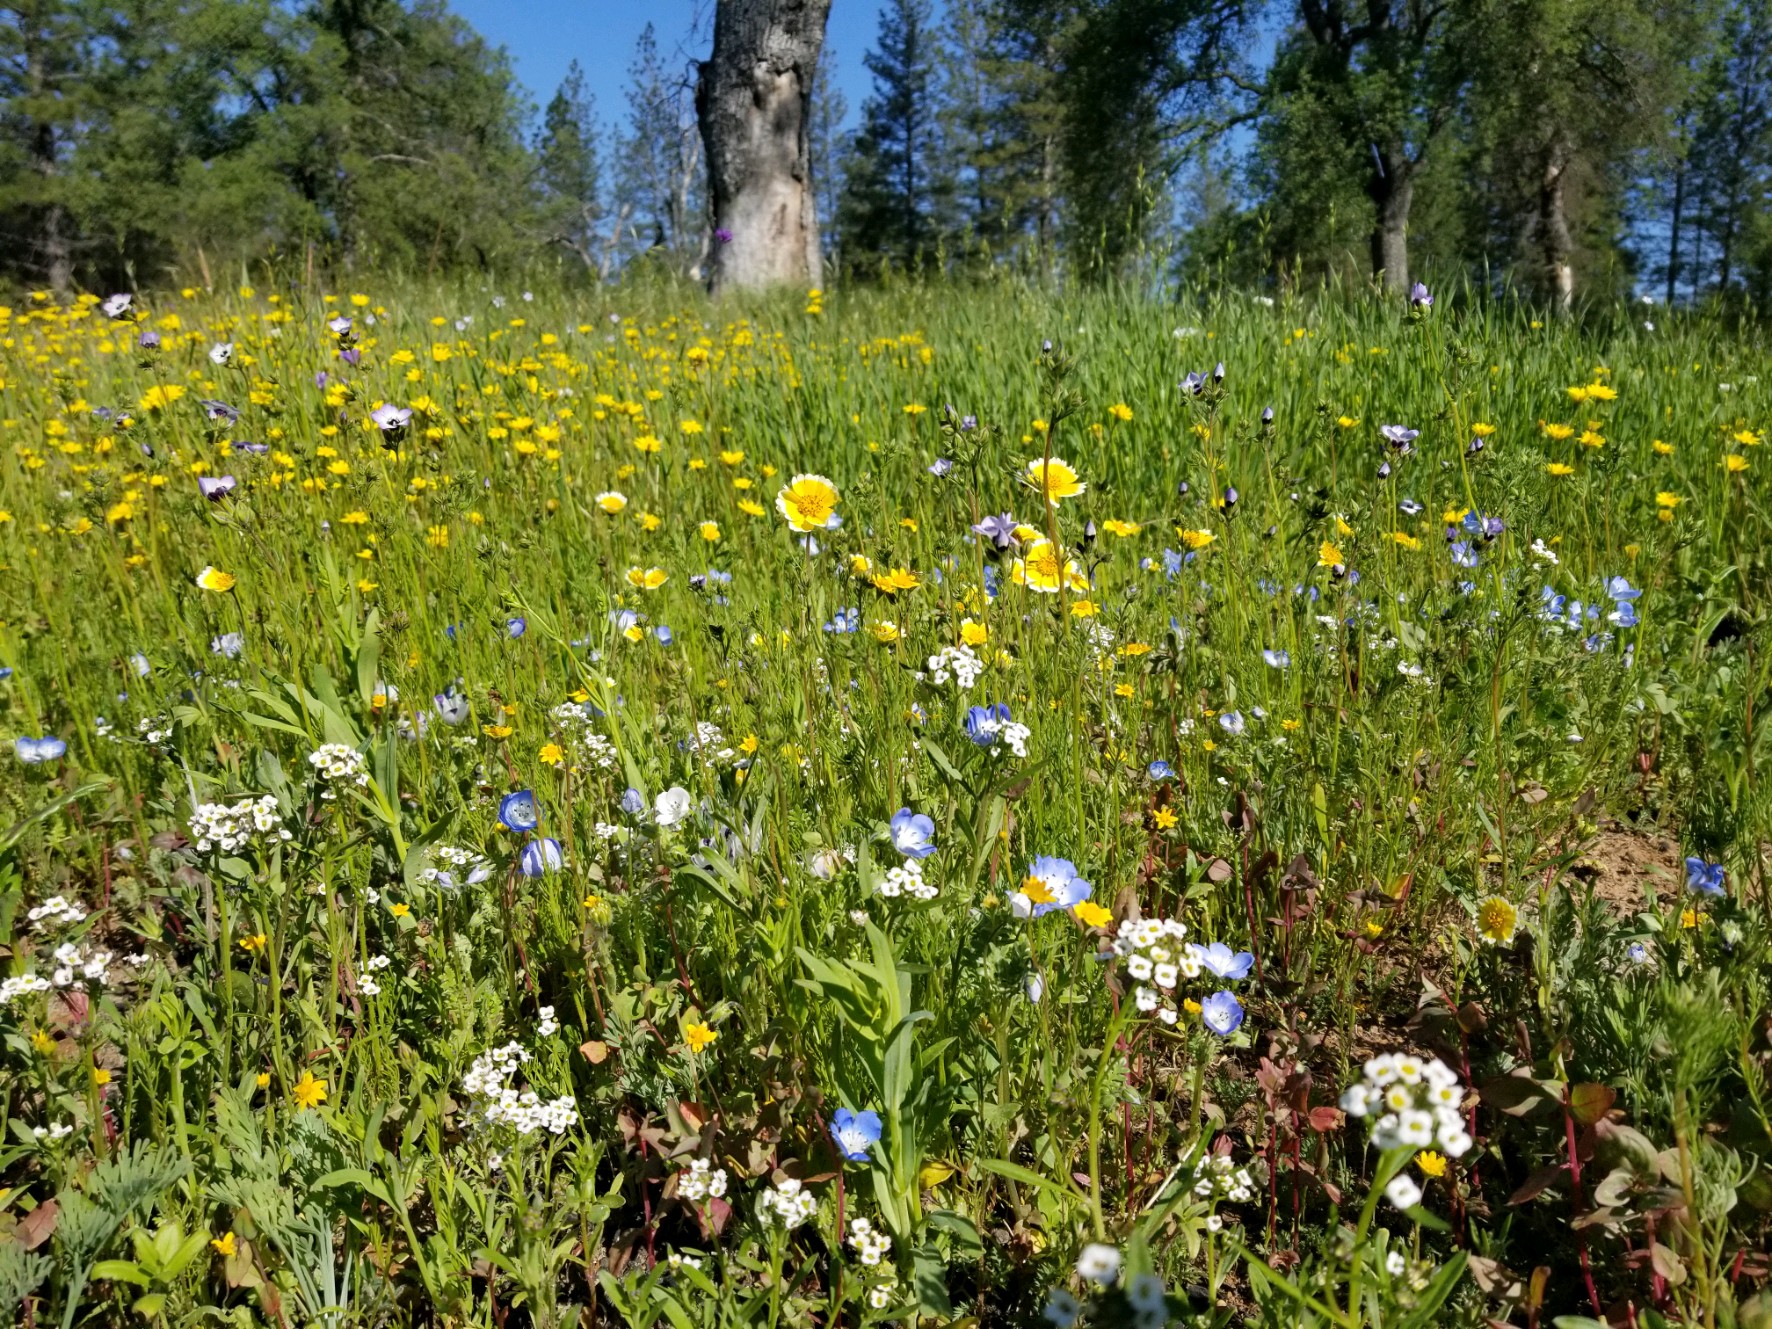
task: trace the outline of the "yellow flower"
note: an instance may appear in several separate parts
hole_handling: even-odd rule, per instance
[[[1585,402],[1590,395],[1588,387],[1576,386],[1571,386],[1566,391],[1572,402],[1579,403]]]
[[[1359,425],[1361,419],[1343,414],[1338,418],[1337,422],[1338,426],[1344,429],[1351,429]]]
[[[776,508],[794,532],[809,532],[830,528],[835,518],[835,508],[842,501],[835,485],[823,476],[807,473],[795,475],[777,494]]]
[[[660,450],[662,444],[660,439],[648,433],[640,435],[634,439],[634,446],[643,453],[654,454]]]
[[[327,1081],[323,1079],[316,1079],[311,1071],[305,1070],[300,1079],[291,1089],[292,1097],[300,1109],[310,1109],[316,1107],[328,1098]]]
[[[594,502],[601,511],[611,515],[619,513],[627,507],[628,499],[618,491],[604,491],[596,496]]]
[[[686,1040],[692,1053],[698,1053],[716,1040],[719,1033],[704,1023],[689,1023],[684,1030]]]
[[[138,409],[146,412],[157,412],[186,395],[186,389],[180,385],[153,385],[139,398]]]
[[[1575,432],[1572,426],[1559,423],[1543,425],[1543,432],[1550,438],[1557,441],[1565,440],[1573,436]]]
[[[717,523],[711,520],[700,523],[698,529],[700,535],[703,540],[710,543],[717,542],[721,537],[720,529]]]
[[[1422,545],[1420,539],[1401,531],[1395,531],[1391,533],[1392,540],[1401,547],[1410,550],[1419,550]]]
[[[1111,911],[1092,901],[1085,900],[1074,906],[1071,912],[1088,927],[1103,927],[1112,921],[1113,916]]]
[[[233,575],[211,566],[205,566],[196,577],[197,587],[217,593],[226,593],[236,585],[236,579]]]
[[[1157,807],[1151,815],[1156,829],[1165,830],[1173,828],[1178,823],[1178,814],[1168,807]]]
[[[409,916],[411,911],[408,904],[403,902],[390,905],[390,914],[394,917],[399,918]]]
[[[960,637],[963,644],[970,646],[977,646],[987,643],[989,636],[989,631],[987,627],[968,617],[963,620],[960,626]]]
[[[1603,447],[1606,441],[1603,436],[1591,429],[1587,429],[1580,434],[1577,441],[1584,446],[1591,448]]]
[[[1695,929],[1699,923],[1699,916],[1693,908],[1684,908],[1680,916],[1680,924],[1683,929]]]
[[[268,943],[268,936],[264,933],[259,933],[246,936],[239,941],[240,946],[248,955],[264,950]]]
[[[760,504],[750,499],[740,500],[738,506],[740,510],[753,517],[761,517],[766,515],[766,509]]]
[[[1666,491],[1660,491],[1655,495],[1655,500],[1658,507],[1666,509],[1671,509],[1677,506],[1682,500],[1679,495]]]
[[[1724,465],[1730,473],[1740,473],[1750,469],[1748,459],[1738,454],[1727,454],[1724,459]]]
[[[1290,732],[1296,731],[1302,727],[1302,721],[1290,718],[1282,721],[1282,727],[1285,731]]]
[[[1048,539],[1041,537],[1030,544],[1024,557],[1016,559],[1012,567],[1011,575],[1014,582],[1038,593],[1055,593],[1060,589],[1061,581],[1072,589],[1080,591],[1087,590],[1087,578],[1075,561],[1063,557],[1059,548]]]
[[[1077,473],[1070,465],[1055,456],[1049,460],[1039,459],[1028,462],[1024,472],[1024,482],[1043,495],[1048,505],[1054,506],[1062,500],[1079,496],[1086,491],[1087,485],[1079,480]]]
[[[1486,438],[1492,436],[1496,431],[1496,425],[1478,421],[1471,426],[1472,433],[1479,438]]]
[[[724,466],[735,467],[741,464],[746,456],[742,450],[724,450],[719,453],[719,459]]]
[[[556,766],[563,762],[563,749],[557,744],[550,742],[543,745],[538,752],[538,759],[545,764]]]
[[[270,1084],[271,1080],[271,1075],[267,1072],[262,1072],[257,1074],[255,1078],[256,1086],[261,1089],[267,1088]]]
[[[47,1030],[39,1028],[32,1033],[30,1041],[33,1049],[41,1055],[49,1055],[55,1048],[55,1039]]]
[[[1546,465],[1545,469],[1548,474],[1555,477],[1565,477],[1574,473],[1574,467],[1563,462],[1551,462]]]
[[[1120,538],[1127,538],[1138,534],[1142,527],[1138,523],[1115,519],[1103,522],[1103,529]]]
[[[1129,405],[1122,402],[1109,407],[1109,414],[1115,419],[1122,422],[1130,422],[1133,417],[1133,412]]]
[[[1330,541],[1325,540],[1320,543],[1318,554],[1320,567],[1332,567],[1343,564],[1345,560],[1342,552],[1337,545]]]
[[[1418,1154],[1416,1164],[1424,1175],[1431,1178],[1439,1178],[1445,1175],[1448,1164],[1447,1157],[1437,1152],[1429,1150]]]
[[[513,731],[511,726],[499,724],[487,724],[482,727],[482,733],[486,736],[495,740],[502,740],[509,737]]]
[[[95,1086],[102,1087],[111,1083],[113,1077],[110,1070],[96,1066],[92,1072],[92,1081]]]
[[[1216,538],[1215,533],[1207,530],[1200,530],[1177,528],[1177,533],[1190,550],[1198,551],[1203,550],[1212,544]]]
[[[219,1255],[225,1258],[233,1258],[237,1253],[236,1234],[230,1229],[221,1237],[211,1239],[210,1244],[213,1250]]]
[[[426,536],[427,544],[435,548],[447,548],[450,541],[450,532],[447,526],[439,524],[428,526]]]
[[[921,583],[918,576],[905,568],[895,568],[884,574],[874,576],[870,582],[877,590],[889,595],[896,595],[899,590],[915,590]]]
[[[1078,617],[1091,617],[1097,615],[1098,609],[1093,600],[1085,599],[1080,599],[1072,602],[1069,608],[1072,615]]]
[[[1479,903],[1476,916],[1476,927],[1480,939],[1487,945],[1506,945],[1512,941],[1518,924],[1518,912],[1515,906],[1501,896],[1489,896]]]
[[[876,640],[884,644],[888,644],[898,641],[901,635],[900,631],[896,624],[889,620],[877,620],[869,625],[869,630]]]
[[[1744,446],[1758,446],[1762,441],[1761,437],[1751,430],[1744,429],[1732,434],[1733,441]]]
[[[1607,385],[1597,382],[1588,385],[1585,390],[1586,396],[1589,400],[1600,401],[1611,401],[1617,398],[1616,390]]]
[[[367,513],[360,510],[355,510],[346,513],[340,519],[342,524],[349,525],[360,525],[368,523],[370,519]]]
[[[681,433],[687,436],[697,435],[704,432],[704,428],[700,422],[692,419],[685,419],[680,421],[679,427]]]
[[[645,569],[635,566],[626,571],[626,580],[633,586],[647,590],[656,590],[668,580],[668,574],[663,570],[656,567]]]
[[[1675,449],[1673,445],[1669,444],[1662,440],[1657,439],[1652,441],[1652,449],[1657,455],[1666,456],[1673,455]]]

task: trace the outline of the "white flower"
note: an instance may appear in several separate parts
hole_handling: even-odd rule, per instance
[[[1044,1318],[1058,1329],[1072,1329],[1080,1317],[1082,1310],[1081,1302],[1064,1287],[1052,1287],[1043,1311]]]
[[[560,1026],[555,1016],[555,1009],[552,1005],[539,1007],[537,1031],[542,1037],[549,1037],[558,1032]]]
[[[1393,1250],[1386,1255],[1385,1266],[1387,1273],[1394,1277],[1400,1276],[1406,1268],[1407,1263],[1405,1258],[1399,1251]]]
[[[1386,1187],[1386,1198],[1400,1210],[1408,1210],[1420,1203],[1423,1193],[1415,1181],[1406,1173],[1399,1173]]]
[[[673,827],[687,818],[692,810],[692,799],[688,792],[680,786],[674,786],[657,796],[655,803],[655,815],[659,825],[666,828]]]
[[[679,1173],[677,1179],[677,1193],[683,1198],[693,1203],[721,1197],[726,1193],[728,1178],[724,1169],[714,1168],[707,1159],[694,1159],[685,1171]]]
[[[208,351],[208,357],[216,366],[224,366],[230,363],[234,350],[234,345],[230,342],[214,343]]]
[[[815,1217],[818,1207],[816,1200],[796,1178],[786,1178],[759,1198],[759,1213],[765,1222],[775,1221],[785,1228],[791,1229]]]
[[[1121,1264],[1121,1253],[1114,1247],[1098,1243],[1090,1243],[1084,1247],[1077,1260],[1076,1271],[1080,1277],[1104,1286],[1110,1285],[1117,1279]]]

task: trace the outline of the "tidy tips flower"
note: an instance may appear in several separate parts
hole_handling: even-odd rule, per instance
[[[834,511],[841,499],[835,485],[825,477],[814,474],[797,474],[777,493],[776,508],[794,532],[809,532],[835,528],[842,523]]]

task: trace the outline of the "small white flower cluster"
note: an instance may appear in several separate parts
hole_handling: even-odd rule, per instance
[[[613,771],[620,766],[619,756],[614,745],[599,727],[600,720],[590,704],[568,701],[553,708],[551,716],[575,762],[606,771]]]
[[[282,827],[280,810],[274,797],[267,795],[255,800],[243,800],[231,806],[218,803],[199,804],[191,819],[190,828],[200,853],[216,849],[231,853],[251,843],[255,835],[267,835],[275,831],[278,839],[285,841],[292,839],[291,833]]]
[[[76,902],[70,901],[59,895],[51,897],[29,911],[28,920],[36,926],[38,931],[47,931],[59,926],[69,926],[77,924],[86,918],[86,911]]]
[[[1460,1112],[1464,1096],[1456,1074],[1438,1058],[1426,1062],[1410,1053],[1380,1055],[1365,1062],[1363,1080],[1345,1089],[1339,1104],[1349,1116],[1362,1117],[1377,1114],[1371,1128],[1372,1141],[1379,1149],[1435,1147],[1455,1159],[1468,1151],[1473,1143]]]
[[[1177,920],[1145,919],[1125,919],[1120,924],[1113,945],[1114,952],[1125,960],[1127,972],[1139,984],[1134,993],[1137,1010],[1147,1014],[1155,1013],[1165,1024],[1177,1023],[1178,1013],[1174,1003],[1174,991],[1182,978],[1196,979],[1202,971],[1200,960],[1192,949],[1182,943],[1188,929]]]
[[[709,762],[730,763],[737,755],[733,749],[725,745],[723,733],[717,725],[704,721],[696,724],[692,733],[685,744],[689,750]]]
[[[19,976],[6,978],[0,985],[0,1007],[10,1006],[13,1001],[22,996],[35,993],[49,991],[51,984],[35,974],[25,974]]]
[[[335,782],[348,782],[364,788],[369,780],[366,761],[362,753],[347,745],[338,743],[326,743],[309,755],[309,762],[329,784]],[[323,799],[334,799],[337,793],[330,787],[322,792]]]
[[[73,1133],[74,1129],[73,1125],[66,1123],[56,1123],[46,1128],[41,1126],[32,1128],[32,1136],[37,1139],[47,1139],[52,1142],[58,1141],[65,1138]]]
[[[887,1282],[876,1285],[870,1289],[867,1299],[870,1308],[877,1311],[884,1310],[891,1304],[896,1292],[895,1284]]]
[[[56,966],[51,975],[51,984],[58,989],[86,990],[88,983],[102,984],[108,980],[108,967],[113,958],[112,952],[105,950],[89,951],[73,943],[66,943],[56,948],[54,955]]]
[[[1017,758],[1026,758],[1026,745],[1031,733],[1027,725],[1011,720],[1000,720],[993,717],[978,721],[977,728],[980,735],[991,740],[987,747],[993,754],[1006,745]]]
[[[392,965],[392,958],[384,954],[379,954],[369,958],[365,967],[371,973],[381,972]],[[362,994],[371,996],[379,994],[383,989],[373,977],[365,975],[358,979],[358,989]]]
[[[934,900],[939,893],[936,885],[925,880],[922,874],[922,862],[916,859],[907,859],[890,869],[879,883],[878,894],[886,898],[896,898],[904,894],[920,901]]]
[[[138,723],[138,733],[145,744],[156,745],[170,741],[173,736],[173,725],[170,719],[164,716],[143,718]]]
[[[986,665],[969,646],[945,647],[938,653],[927,658],[927,665],[931,682],[938,686],[945,685],[951,676],[961,691],[970,690],[984,671]]]
[[[761,1194],[758,1203],[759,1216],[765,1223],[776,1222],[786,1229],[792,1229],[816,1216],[818,1206],[815,1197],[805,1189],[798,1179],[788,1178]]]
[[[727,1191],[728,1176],[724,1169],[713,1167],[707,1159],[694,1159],[688,1168],[677,1174],[677,1195],[692,1203],[700,1203],[709,1199],[723,1197]]]
[[[574,1100],[566,1095],[545,1103],[530,1089],[520,1092],[507,1083],[518,1067],[529,1060],[529,1054],[515,1041],[502,1047],[488,1050],[477,1057],[463,1081],[464,1091],[471,1096],[486,1100],[481,1112],[487,1125],[512,1127],[519,1135],[528,1135],[542,1128],[559,1136],[578,1122],[578,1114]]]
[[[425,868],[419,875],[419,883],[453,891],[463,885],[474,885],[492,876],[492,865],[478,852],[460,847],[444,845],[432,851],[433,860],[445,866]]]
[[[864,1217],[856,1217],[851,1220],[847,1242],[856,1252],[862,1264],[871,1267],[877,1266],[890,1252],[892,1243],[888,1235],[873,1228],[869,1220]]]
[[[555,1014],[555,1007],[550,1005],[540,1007],[538,1013],[537,1033],[543,1037],[550,1037],[557,1033],[560,1026]]]
[[[1255,1195],[1255,1183],[1246,1167],[1237,1167],[1228,1154],[1208,1153],[1199,1160],[1194,1169],[1193,1195],[1207,1201],[1222,1199],[1238,1204],[1251,1202]]]

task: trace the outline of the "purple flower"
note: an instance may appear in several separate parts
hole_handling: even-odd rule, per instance
[[[1239,1028],[1244,1018],[1244,1008],[1233,993],[1227,990],[1222,990],[1207,997],[1202,1003],[1202,1022],[1209,1031],[1220,1037],[1228,1037]]]
[[[1419,431],[1400,425],[1383,425],[1379,429],[1380,435],[1393,445],[1399,448],[1407,448],[1419,435]]]
[[[145,350],[158,350],[161,345],[160,333],[151,329],[143,331],[138,339],[138,346]]]
[[[349,366],[356,367],[360,364],[361,356],[360,350],[353,346],[340,351],[339,358]]]
[[[944,477],[952,471],[953,464],[951,460],[938,457],[927,469],[929,474],[938,478]]]
[[[410,409],[397,407],[389,403],[382,403],[371,412],[371,419],[383,433],[394,433],[404,429],[410,422],[413,413]]]
[[[565,863],[561,844],[553,838],[541,838],[525,844],[520,857],[520,870],[525,877],[535,878],[560,870]]]
[[[714,236],[716,242],[722,245],[729,244],[733,239],[733,233],[730,229],[723,227],[715,229]]]
[[[1725,892],[1725,870],[1720,863],[1710,863],[1699,857],[1689,856],[1685,858],[1688,889],[1703,895],[1722,896]]]
[[[870,1147],[881,1139],[882,1125],[879,1115],[870,1109],[858,1113],[841,1107],[834,1113],[829,1131],[842,1157],[848,1161],[870,1161]]]
[[[1016,543],[1014,532],[1017,523],[1010,513],[988,516],[970,528],[973,532],[994,542],[999,549],[1007,549]]]
[[[239,420],[241,412],[227,403],[213,399],[203,399],[198,403],[204,410],[208,420],[216,423],[233,424]]]
[[[258,455],[264,455],[268,453],[269,449],[267,444],[244,440],[233,440],[230,446],[237,452]]]
[[[1434,299],[1425,284],[1418,281],[1412,285],[1409,294],[1409,300],[1411,307],[1419,309],[1427,309],[1433,307]]]
[[[236,486],[236,478],[231,474],[218,477],[199,476],[197,481],[200,492],[204,498],[215,501],[225,497],[231,493]]]
[[[1179,385],[1182,390],[1192,395],[1198,396],[1204,389],[1206,382],[1206,376],[1198,372],[1189,372]]]
[[[338,315],[328,321],[327,328],[341,339],[350,334],[353,328],[353,321],[350,317],[343,315]]]

